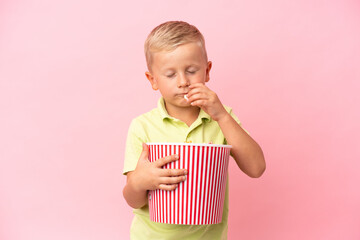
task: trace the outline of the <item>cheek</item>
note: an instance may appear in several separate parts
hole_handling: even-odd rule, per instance
[[[174,81],[168,81],[164,82],[161,82],[161,89],[165,92],[163,93],[168,93],[172,92],[175,87],[176,87],[176,82],[174,85]]]
[[[204,73],[200,73],[202,74],[199,74],[195,76],[194,75],[193,82],[194,83],[201,83],[205,82],[206,78],[206,74]]]

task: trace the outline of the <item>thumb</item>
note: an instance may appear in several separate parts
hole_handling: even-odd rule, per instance
[[[148,160],[149,151],[149,147],[145,144],[147,143],[142,143],[143,150],[142,151],[140,157],[140,159],[144,160]]]

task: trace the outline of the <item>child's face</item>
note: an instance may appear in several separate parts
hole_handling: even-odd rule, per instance
[[[160,90],[160,91],[168,107],[170,105],[180,107],[189,107],[191,106],[184,97],[189,91],[189,85],[196,83],[204,83],[209,81],[209,74],[211,67],[211,62],[206,62],[203,50],[200,44],[193,42],[178,46],[175,50],[170,52],[168,51],[164,51],[153,53],[152,72],[146,72],[147,77],[151,83],[153,90]]]

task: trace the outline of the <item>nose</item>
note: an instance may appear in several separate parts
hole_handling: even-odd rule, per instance
[[[190,85],[190,81],[189,80],[184,74],[180,74],[178,77],[177,82],[177,87],[179,88],[184,87],[188,87]]]

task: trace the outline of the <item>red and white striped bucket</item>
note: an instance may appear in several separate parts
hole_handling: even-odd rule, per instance
[[[164,157],[174,154],[179,154],[179,160],[165,165],[163,168],[168,169],[188,169],[188,174],[186,180],[180,183],[178,187],[173,191],[159,190],[161,189],[149,191],[149,205],[150,219],[155,222],[171,224],[204,225],[202,224],[216,224],[221,222],[222,217],[229,158],[231,145],[202,144],[180,143],[146,143],[149,147],[149,160],[152,162]]]

